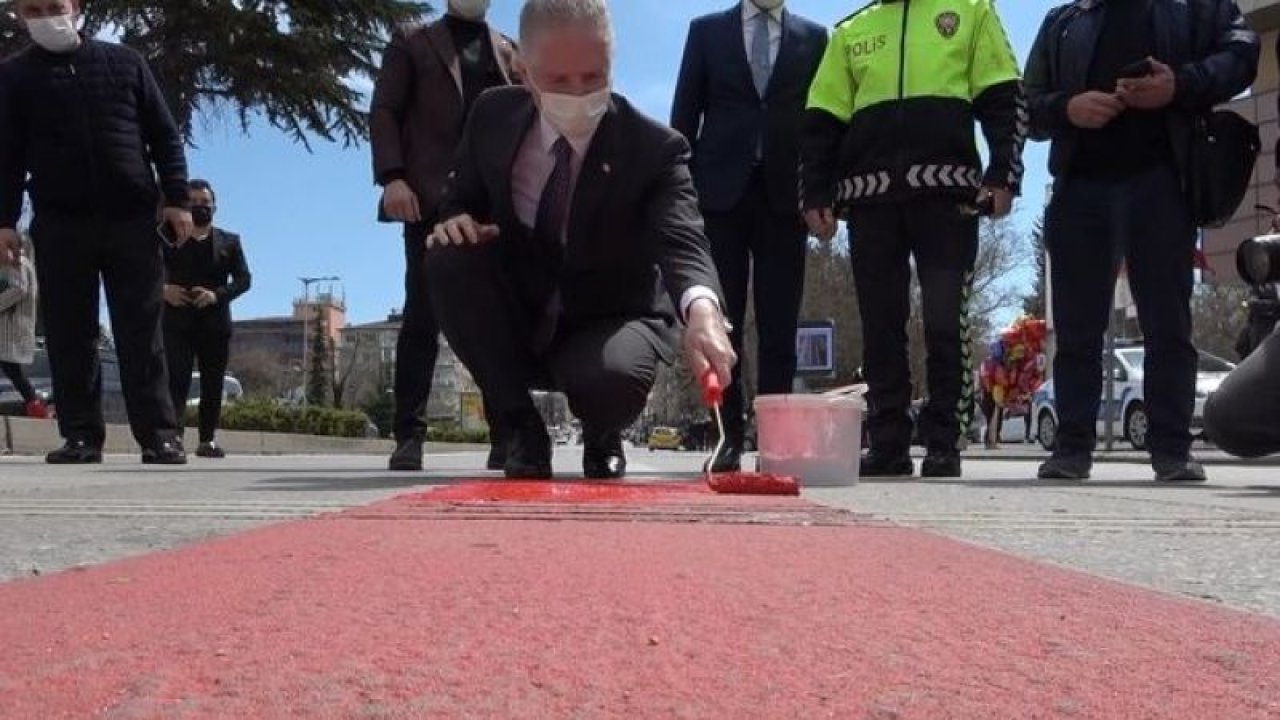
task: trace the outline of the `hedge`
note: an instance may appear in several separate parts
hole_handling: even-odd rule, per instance
[[[454,424],[432,424],[428,426],[427,441],[441,443],[474,444],[488,444],[490,440],[488,429],[472,430],[466,430]]]
[[[300,434],[317,436],[359,438],[365,437],[369,419],[364,413],[320,407],[305,407],[283,406],[267,400],[246,400],[225,406],[222,414],[220,428],[224,430],[237,431]],[[188,407],[186,414],[186,423],[193,428],[198,422],[196,408]]]

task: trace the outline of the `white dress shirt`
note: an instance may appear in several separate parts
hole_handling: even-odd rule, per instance
[[[518,150],[512,171],[512,200],[518,220],[530,231],[534,229],[543,191],[555,167],[553,146],[562,135],[540,114],[538,121],[531,127]],[[577,182],[594,135],[576,140],[568,139],[572,149],[569,198],[574,198]],[[681,298],[680,307],[681,316],[687,319],[689,307],[698,299],[709,299],[721,305],[715,290],[705,286],[694,286],[685,291]],[[568,227],[561,229],[561,242],[566,244]]]
[[[771,65],[776,65],[782,36],[782,24],[783,6],[780,6],[768,12],[769,18],[768,22],[770,42],[770,53]],[[766,12],[758,7],[750,0],[742,0],[742,9],[745,47],[749,58],[754,38],[755,28],[755,17],[760,14]]]

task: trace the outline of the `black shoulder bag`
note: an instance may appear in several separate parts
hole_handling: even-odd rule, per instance
[[[1258,127],[1234,111],[1219,109],[1197,112],[1192,119],[1192,137],[1189,151],[1187,184],[1190,209],[1195,224],[1202,228],[1220,228],[1230,221],[1243,201],[1250,186],[1256,161],[1261,150],[1261,141]],[[1211,50],[1213,41],[1201,37],[1203,29],[1212,27],[1212,5],[1202,0],[1189,3],[1194,10],[1192,30],[1193,52],[1197,60],[1202,60]]]

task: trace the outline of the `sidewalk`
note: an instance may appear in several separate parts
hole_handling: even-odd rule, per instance
[[[311,520],[275,525],[195,546],[0,587],[0,717],[466,717],[1212,718],[1268,718],[1280,713],[1280,623],[1093,578],[794,499],[717,497],[689,484],[636,485],[464,483]]]
[[[1037,443],[1023,444],[1004,443],[999,450],[988,450],[980,444],[972,445],[964,452],[966,458],[976,460],[1035,461],[1045,460],[1050,454]],[[1230,465],[1240,467],[1280,467],[1280,455],[1250,460],[1237,458],[1213,447],[1199,443],[1191,450],[1195,458],[1207,466]],[[1150,464],[1150,455],[1143,451],[1133,450],[1128,442],[1117,442],[1115,450],[1109,451],[1100,448],[1095,454],[1095,463]],[[923,457],[924,449],[916,448],[918,456]]]

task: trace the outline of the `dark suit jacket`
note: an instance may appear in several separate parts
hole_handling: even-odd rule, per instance
[[[460,62],[447,24],[441,19],[429,24],[396,33],[385,51],[371,104],[370,124],[374,179],[381,186],[395,179],[405,179],[417,195],[424,215],[430,217],[438,206],[443,188],[464,123],[463,92]],[[510,83],[513,42],[492,29],[490,37],[500,71]]]
[[[239,235],[214,227],[208,242],[212,242],[214,273],[217,277],[223,278],[223,282],[211,288],[218,297],[218,303],[208,308],[174,308],[166,306],[166,322],[191,322],[211,319],[220,325],[224,322],[228,331],[231,326],[230,304],[249,290],[252,282],[252,276],[248,266]],[[171,249],[165,246],[165,260],[167,266],[171,259]]]
[[[675,305],[689,288],[700,285],[720,291],[688,167],[689,145],[679,134],[640,113],[624,98],[616,94],[587,151],[570,210],[567,246],[559,268],[517,218],[512,197],[512,170],[518,150],[538,117],[530,95],[523,87],[489,89],[475,104],[460,146],[454,175],[444,202],[442,218],[464,213],[501,227],[500,247],[518,291],[533,317],[539,312],[552,289],[559,287],[563,309],[560,325],[566,330],[606,320],[644,319],[657,336],[668,360],[677,325]]]
[[[731,210],[742,197],[755,160],[756,142],[763,129],[763,163],[771,207],[778,213],[799,214],[798,179],[800,126],[811,82],[828,44],[826,29],[784,9],[781,43],[764,99],[758,95],[754,82],[745,45],[741,3],[735,3],[732,9],[697,18],[691,22],[673,103],[671,125],[689,139],[693,147],[693,175],[704,209],[720,212]]]

